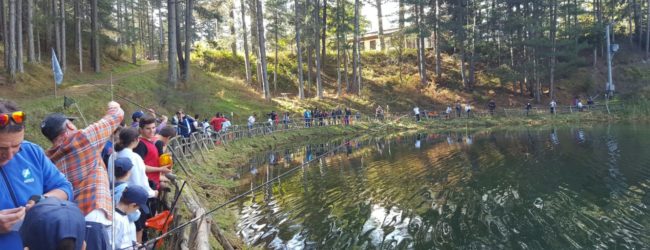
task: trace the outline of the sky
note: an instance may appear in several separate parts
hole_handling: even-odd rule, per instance
[[[398,27],[397,23],[399,6],[397,1],[389,1],[383,0],[382,6],[383,22],[383,26],[384,30]],[[361,10],[361,14],[372,24],[366,32],[378,31],[378,23],[377,10],[375,6],[368,3],[368,1],[361,1],[365,3]],[[376,0],[369,0],[374,3]]]

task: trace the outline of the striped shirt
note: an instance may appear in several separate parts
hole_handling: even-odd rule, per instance
[[[62,139],[56,140],[53,146],[47,152],[48,157],[54,162],[57,167],[73,185],[73,189],[74,199],[85,216],[94,210],[98,209],[104,212],[108,220],[112,220],[111,215],[113,208],[107,170],[101,157],[101,151],[113,132],[119,125],[122,120],[124,115],[124,110],[117,108],[110,108],[102,119],[82,130],[77,130],[69,133]]]

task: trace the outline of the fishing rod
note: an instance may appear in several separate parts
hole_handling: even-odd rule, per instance
[[[146,246],[156,242],[158,240],[166,237],[178,231],[183,229],[189,225],[199,220],[203,219],[207,216],[228,205],[272,183],[279,179],[292,173],[301,168],[306,167],[311,163],[321,159],[326,156],[330,153],[346,146],[345,142],[344,144],[338,146],[325,152],[318,156],[313,159],[299,165],[291,169],[286,172],[279,175],[255,187],[232,198],[220,205],[198,216],[193,219],[170,230],[142,244],[138,249],[146,248]],[[361,135],[350,140],[356,140],[368,135]],[[388,124],[383,124],[379,129],[380,129]],[[127,248],[123,248],[123,250],[129,249]]]

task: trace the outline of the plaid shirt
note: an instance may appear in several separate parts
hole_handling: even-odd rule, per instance
[[[101,158],[101,151],[113,132],[119,125],[123,118],[124,114],[124,110],[112,108],[108,110],[107,114],[100,120],[84,129],[75,131],[67,134],[65,138],[55,141],[53,147],[46,152],[47,155],[72,184],[73,188],[74,199],[83,213],[87,215],[94,210],[97,209],[104,211],[107,219],[112,221],[111,212],[113,209],[107,170]]]

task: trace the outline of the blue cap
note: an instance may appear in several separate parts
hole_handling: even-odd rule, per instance
[[[115,175],[118,176],[122,176],[132,169],[133,165],[132,161],[128,158],[124,157],[120,157],[116,159],[115,159],[114,163],[115,171]]]
[[[132,115],[132,119],[134,120],[138,118],[142,118],[140,117],[144,116],[144,112],[139,110],[139,111],[134,112]]]
[[[143,187],[136,185],[129,185],[123,192],[120,202],[131,203],[136,203],[144,213],[149,214],[149,209],[147,205],[148,195],[146,191]]]
[[[41,200],[35,205],[27,211],[24,221],[20,229],[20,234],[22,238],[24,246],[32,249],[55,250],[60,241],[67,238],[71,238],[75,240],[75,250],[80,250],[85,240],[86,225],[84,216],[75,203],[58,199],[54,197],[51,197]]]
[[[72,121],[76,118],[66,116],[61,113],[54,113],[47,116],[42,122],[40,126],[42,134],[51,141],[52,141],[64,131],[63,124],[68,120]]]

